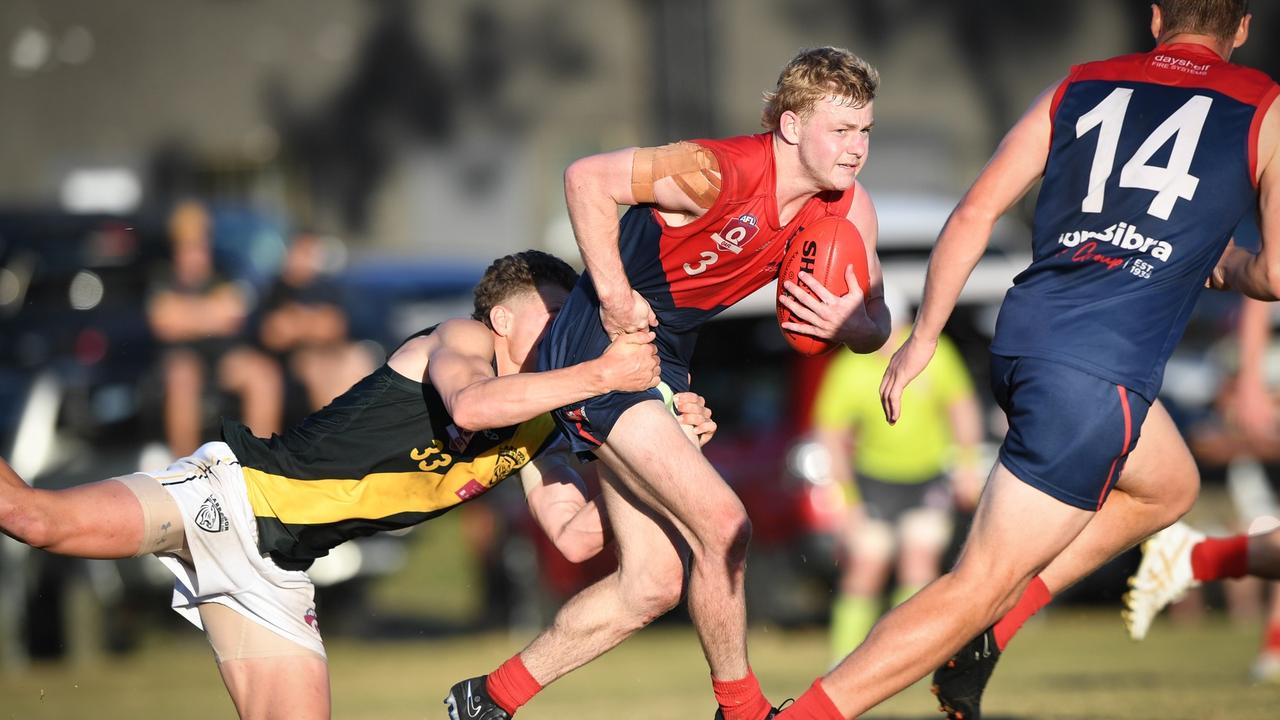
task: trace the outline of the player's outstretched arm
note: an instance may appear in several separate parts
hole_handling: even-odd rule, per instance
[[[927,365],[937,346],[938,339],[957,302],[965,283],[985,251],[996,221],[1026,193],[1044,173],[1050,145],[1052,100],[1057,83],[1041,94],[1005,137],[995,153],[948,219],[931,254],[922,301],[911,336],[892,358],[881,385],[881,399],[887,421],[895,424],[900,414],[902,391]]]
[[[454,319],[441,324],[432,334],[407,343],[388,361],[394,370],[404,375],[429,381],[440,395],[451,416],[459,426],[469,430],[479,430],[511,426],[563,406],[612,391],[636,392],[658,385],[660,368],[651,332],[619,336],[600,357],[569,367],[543,372],[496,376],[492,365],[495,353],[492,332],[480,322],[467,319]]]
[[[521,480],[532,517],[561,554],[571,562],[580,563],[592,558],[605,546],[606,534],[603,510],[598,498],[588,499],[586,486],[573,466],[567,445],[561,445],[554,451],[542,454],[520,470]]]
[[[1280,300],[1280,102],[1273,102],[1264,118],[1258,141],[1259,172],[1258,183],[1259,188],[1258,203],[1261,250],[1256,254],[1229,244],[1208,282],[1214,289],[1235,289],[1252,298],[1268,301]]]

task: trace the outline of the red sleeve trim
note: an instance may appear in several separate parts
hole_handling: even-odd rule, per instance
[[[1280,85],[1273,85],[1259,101],[1251,124],[1248,142],[1249,178],[1254,187],[1258,186],[1257,168],[1258,160],[1258,142],[1262,121],[1275,100],[1280,93]]]
[[[1059,106],[1068,88],[1072,83],[1081,66],[1073,66],[1067,76],[1059,85],[1054,94],[1050,109],[1050,141],[1049,148],[1052,149],[1054,140],[1054,134],[1056,126],[1056,117]]]
[[[1054,94],[1050,110],[1050,119],[1052,123],[1055,119],[1060,104],[1068,87],[1073,81],[1078,70],[1079,66],[1075,66],[1059,85]]]

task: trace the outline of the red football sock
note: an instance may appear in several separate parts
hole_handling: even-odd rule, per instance
[[[495,702],[510,714],[514,715],[516,711],[538,693],[543,688],[529,672],[518,654],[511,658],[487,677],[486,687],[489,694]]]
[[[712,682],[714,694],[726,720],[763,720],[772,709],[768,700],[764,697],[757,679],[753,672],[748,667],[748,674],[740,680],[723,681],[712,678]]]
[[[1002,651],[1027,620],[1051,601],[1052,595],[1040,576],[1036,576],[1030,582],[1015,607],[1003,616],[994,626],[993,630],[997,647]]]
[[[807,691],[797,699],[795,703],[781,712],[777,720],[823,720],[846,720],[825,692],[820,679],[815,681]]]
[[[1274,623],[1267,626],[1263,646],[1264,651],[1271,653],[1280,653],[1280,623]]]
[[[1195,579],[1203,582],[1231,578],[1241,578],[1247,574],[1248,549],[1248,535],[1240,535],[1228,538],[1210,538],[1200,542],[1192,548],[1191,557],[1192,574]]]

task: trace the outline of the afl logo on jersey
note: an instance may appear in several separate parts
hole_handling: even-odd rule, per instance
[[[731,218],[719,233],[713,233],[712,237],[718,249],[736,254],[740,253],[744,245],[754,238],[759,232],[758,222],[755,216],[751,214],[744,214]]]

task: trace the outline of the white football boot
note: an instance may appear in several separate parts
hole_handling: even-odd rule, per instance
[[[1137,571],[1129,580],[1130,589],[1124,597],[1125,608],[1122,615],[1129,633],[1134,640],[1142,640],[1146,635],[1154,619],[1166,606],[1183,598],[1188,590],[1201,585],[1193,576],[1191,564],[1191,551],[1195,545],[1205,539],[1204,535],[1180,521],[1154,535],[1143,543],[1143,558]]]

